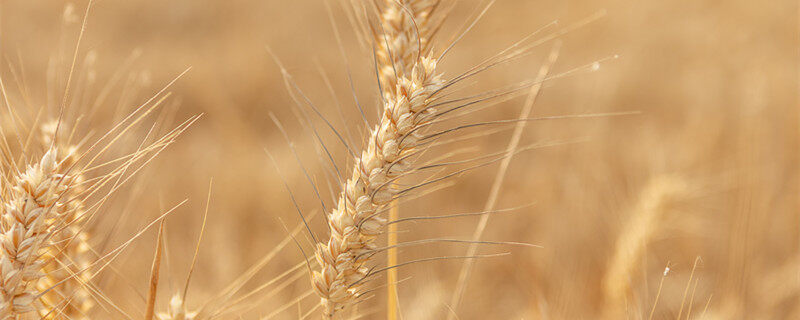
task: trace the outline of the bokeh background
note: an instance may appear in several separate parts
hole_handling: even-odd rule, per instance
[[[515,155],[497,207],[531,206],[491,217],[484,239],[532,243],[543,247],[484,246],[480,253],[510,252],[509,256],[478,260],[461,306],[448,306],[462,261],[451,260],[411,265],[399,270],[402,319],[441,319],[452,311],[461,319],[540,319],[647,318],[660,319],[800,319],[800,243],[798,66],[798,3],[794,1],[551,1],[499,0],[439,67],[447,75],[455,75],[556,19],[562,28],[603,10],[606,16],[560,37],[561,53],[551,75],[618,54],[595,72],[582,71],[545,83],[533,110],[536,116],[635,111],[641,115],[537,122],[527,125],[521,144],[581,140]],[[104,0],[94,3],[79,52],[76,92],[69,115],[74,120],[113,82],[107,98],[77,129],[82,134],[99,133],[119,119],[118,110],[131,110],[188,67],[192,69],[169,89],[173,94],[155,119],[163,131],[200,112],[204,117],[112,199],[101,217],[90,225],[97,247],[114,248],[177,202],[190,200],[167,218],[167,250],[157,308],[165,310],[170,295],[182,288],[199,233],[210,179],[214,181],[208,220],[188,298],[189,307],[198,307],[276,247],[299,220],[281,174],[306,215],[320,209],[315,194],[303,173],[303,166],[319,186],[326,205],[332,204],[325,161],[319,160],[312,133],[299,119],[274,56],[281,61],[302,91],[338,129],[358,138],[365,131],[354,95],[373,121],[378,98],[369,50],[360,43],[344,11],[348,1],[214,1],[206,0],[134,1]],[[87,1],[5,1],[0,3],[0,49],[4,57],[2,73],[11,97],[56,112]],[[152,230],[133,243],[98,281],[108,298],[135,316],[142,313],[156,236]],[[400,205],[401,217],[481,211],[497,169],[496,165],[472,170],[443,189]],[[294,319],[317,303],[314,296],[292,303],[311,288],[306,275],[280,289],[258,293],[221,318],[258,318],[288,305],[275,319]],[[463,93],[476,92],[534,78],[554,42],[548,42],[523,58],[481,74]],[[444,237],[469,239],[478,221],[477,217],[402,225],[400,240]],[[245,293],[303,261],[303,254],[291,243],[243,287]],[[438,155],[469,146],[473,156],[501,151],[510,137],[506,129],[437,151]],[[434,45],[441,49],[483,1],[457,1]],[[400,249],[401,262],[432,256],[464,255],[465,245],[435,244]],[[463,122],[515,118],[523,104],[521,96],[468,116]],[[615,255],[640,249],[617,284],[630,289],[616,297],[607,288]],[[340,168],[349,165],[346,151],[318,117],[313,122]],[[365,319],[384,318],[385,290],[377,290],[374,298],[358,306]],[[269,114],[281,121],[297,150],[299,163]],[[325,232],[319,214],[310,224],[319,235]],[[96,319],[115,315],[99,308]],[[125,147],[134,151],[138,140],[132,138]],[[143,125],[133,136],[141,137],[149,127]],[[308,253],[307,236],[297,237]],[[341,32],[341,51],[333,30]],[[264,150],[274,155],[277,165],[271,163]]]

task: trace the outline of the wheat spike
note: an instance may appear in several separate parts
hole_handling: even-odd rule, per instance
[[[0,307],[0,319],[19,317],[39,310],[40,304],[36,299],[41,292],[37,285],[44,276],[43,268],[52,261],[50,256],[44,253],[53,249],[53,233],[56,226],[68,212],[69,207],[63,201],[64,196],[72,183],[72,177],[58,173],[57,149],[49,149],[38,163],[29,166],[25,172],[17,175],[8,190],[4,190],[5,203],[3,207],[0,241],[3,249],[0,253],[0,273],[3,281],[0,285],[0,296],[2,300]]]
[[[328,216],[331,237],[326,244],[317,244],[316,257],[321,269],[313,272],[312,279],[314,289],[320,297],[325,316],[330,318],[338,311],[357,301],[364,278],[368,275],[370,256],[365,254],[377,248],[375,240],[381,233],[386,221],[376,213],[396,196],[398,191],[387,185],[390,180],[411,170],[412,166],[404,156],[414,151],[420,135],[417,129],[426,123],[432,111],[429,107],[431,96],[444,85],[441,76],[436,73],[436,60],[430,57],[422,57],[408,77],[398,78],[394,96],[387,96],[380,122],[371,131],[367,148],[357,159],[352,175],[346,182],[337,202],[337,206]]]
[[[644,253],[646,246],[656,232],[665,211],[664,206],[676,197],[686,192],[687,187],[683,179],[672,176],[663,175],[652,179],[642,191],[638,200],[632,209],[630,220],[626,223],[617,239],[616,246],[607,271],[603,280],[604,291],[609,309],[605,311],[609,317],[614,318],[624,317],[625,306],[630,304],[629,299],[632,295],[630,283],[630,278]]]

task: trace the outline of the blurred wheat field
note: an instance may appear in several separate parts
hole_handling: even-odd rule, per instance
[[[520,145],[553,144],[513,155],[495,208],[517,208],[491,216],[482,240],[535,244],[542,248],[509,245],[479,246],[478,254],[510,253],[506,256],[477,259],[460,305],[450,306],[463,260],[414,263],[398,269],[398,299],[401,319],[800,319],[800,112],[798,108],[798,3],[786,1],[548,1],[498,0],[437,67],[447,76],[457,75],[556,19],[561,29],[602,11],[604,17],[560,36],[560,54],[549,74],[557,75],[611,56],[594,72],[583,70],[543,83],[531,117],[638,111],[637,115],[534,121],[526,125]],[[288,1],[203,0],[137,1],[104,0],[93,2],[81,41],[65,123],[75,128],[75,136],[97,138],[191,66],[168,90],[172,94],[152,116],[153,120],[135,128],[108,152],[122,156],[202,113],[201,117],[109,199],[87,225],[95,249],[105,253],[125,243],[175,205],[188,200],[165,218],[156,311],[168,310],[171,296],[183,290],[200,234],[212,179],[207,219],[185,304],[191,310],[200,308],[282,243],[286,246],[244,284],[234,300],[283,274],[313,255],[309,234],[302,230],[295,236],[304,253],[286,235],[301,223],[293,199],[319,237],[327,232],[316,191],[330,210],[341,188],[329,185],[330,162],[321,158],[315,136],[298,113],[280,67],[284,66],[301,91],[339,131],[360,142],[367,132],[358,103],[371,127],[380,116],[375,106],[381,101],[371,49],[358,38],[348,14],[352,3],[364,3],[373,11],[372,1],[324,0]],[[13,122],[32,129],[36,117],[56,118],[88,1],[8,1],[0,2],[0,46],[6,103],[0,112],[3,134],[12,139]],[[92,282],[111,303],[100,301],[86,317],[92,319],[143,318],[157,239],[157,226],[152,226],[127,247]],[[473,169],[441,185],[443,189],[399,204],[400,217],[480,212],[486,204],[498,164]],[[257,292],[215,317],[222,319],[278,319],[319,318],[311,311],[319,303],[303,266],[293,280]],[[535,78],[555,43],[548,42],[521,58],[484,72],[462,87],[470,93],[477,93]],[[401,242],[435,238],[471,239],[480,217],[464,217],[444,221],[397,224]],[[503,151],[512,134],[509,125],[506,130],[464,132],[476,136],[435,151],[434,156],[465,151],[478,156]],[[487,4],[486,0],[442,1],[453,8],[431,46],[438,51]],[[466,254],[468,244],[437,243],[398,248],[399,262]],[[370,298],[345,314],[370,319],[387,318],[386,277],[380,276]],[[469,115],[464,123],[516,118],[526,99],[521,95]],[[324,122],[315,117],[314,126],[344,176],[352,170],[353,160]],[[271,116],[283,124],[292,144],[291,148]],[[45,153],[40,147],[26,161]]]

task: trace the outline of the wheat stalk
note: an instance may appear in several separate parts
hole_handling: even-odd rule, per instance
[[[380,122],[372,129],[368,139],[368,146],[357,159],[351,176],[346,182],[337,202],[337,206],[328,216],[331,238],[324,244],[317,244],[316,257],[321,269],[313,272],[312,281],[316,293],[320,296],[325,316],[331,318],[338,311],[354,303],[358,300],[364,280],[369,274],[370,252],[377,248],[375,240],[382,232],[386,220],[379,216],[379,210],[397,196],[398,191],[389,185],[393,179],[411,170],[412,166],[406,156],[415,150],[417,141],[421,137],[418,129],[426,123],[432,110],[429,106],[431,96],[441,89],[444,83],[436,72],[436,60],[430,57],[422,57],[409,76],[398,78],[394,97],[385,102]]]

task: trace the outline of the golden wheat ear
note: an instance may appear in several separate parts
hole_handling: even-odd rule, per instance
[[[0,307],[0,318],[12,318],[37,311],[36,299],[40,293],[36,288],[36,284],[44,277],[43,268],[49,261],[42,254],[50,249],[54,222],[59,219],[65,204],[59,201],[69,187],[69,176],[64,176],[57,173],[56,149],[51,149],[36,162],[14,177],[13,182],[4,192],[3,225],[0,243],[4,249],[0,258],[0,271],[4,279],[0,293],[3,303]]]
[[[137,149],[131,153],[108,160],[103,156],[129,132],[157,109],[169,94],[162,90],[124,118],[105,134],[89,145],[91,137],[77,138],[75,125],[68,126],[66,120],[58,119],[28,126],[31,130],[15,149],[33,161],[29,165],[22,161],[3,160],[3,167],[15,169],[2,171],[4,182],[0,188],[3,222],[0,226],[0,233],[6,250],[0,253],[1,275],[8,280],[0,291],[3,304],[0,317],[58,319],[63,318],[82,319],[91,316],[95,305],[101,305],[103,310],[114,310],[124,314],[97,286],[97,277],[131,242],[126,243],[108,253],[96,252],[90,243],[93,238],[88,227],[114,193],[129,182],[134,175],[141,170],[199,118],[195,115],[162,136],[151,135],[155,130],[155,123]],[[37,135],[45,152],[38,158],[35,143]]]
[[[635,305],[632,282],[634,273],[637,269],[646,253],[646,248],[654,237],[658,233],[667,212],[666,205],[687,195],[688,185],[682,178],[668,175],[662,175],[653,178],[642,190],[636,202],[630,210],[629,218],[624,225],[616,241],[615,248],[603,280],[603,285],[606,302],[605,316],[609,318],[625,317],[627,306]]]

